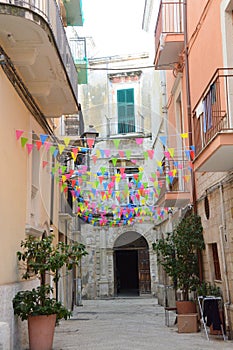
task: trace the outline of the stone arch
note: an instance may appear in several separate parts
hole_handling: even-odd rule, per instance
[[[114,295],[134,295],[151,294],[150,262],[149,255],[149,246],[147,241],[145,237],[136,231],[126,231],[117,237],[114,243],[113,248],[114,276]]]

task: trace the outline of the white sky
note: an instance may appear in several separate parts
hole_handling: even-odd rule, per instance
[[[148,52],[153,44],[153,33],[147,33],[142,30],[142,24],[145,0],[82,0],[82,4],[84,21],[84,26],[82,30],[85,36],[92,36],[97,49],[94,56],[98,57],[121,54],[131,54],[135,53]],[[80,26],[78,31],[79,33],[81,28]]]

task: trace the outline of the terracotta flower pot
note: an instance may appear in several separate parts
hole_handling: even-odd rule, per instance
[[[177,314],[190,314],[197,313],[197,310],[195,302],[191,301],[176,301]]]
[[[28,321],[29,342],[29,346],[30,350],[51,350],[53,345],[53,340],[56,321],[56,314],[51,315],[29,316]]]

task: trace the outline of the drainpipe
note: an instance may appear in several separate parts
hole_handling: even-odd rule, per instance
[[[222,224],[219,227],[220,244],[222,259],[223,269],[224,279],[226,291],[226,300],[224,303],[225,316],[226,328],[229,329],[229,327],[228,306],[230,305],[230,293],[228,280],[226,258],[224,248],[224,239],[226,227],[225,220],[225,214],[223,198],[223,186],[221,182],[219,187],[220,197],[221,217]]]
[[[188,127],[189,143],[190,147],[193,143],[192,132],[192,124],[191,103],[190,81],[189,76],[189,67],[188,46],[188,42],[187,21],[187,0],[184,0],[183,3],[184,28],[184,45],[185,67],[186,89],[187,116],[188,118]],[[197,213],[197,207],[196,192],[195,175],[194,170],[191,174],[191,186],[193,206],[193,210],[196,215]],[[200,282],[204,281],[203,280],[203,267],[202,256],[200,251],[197,252],[198,256],[199,274]]]
[[[162,71],[161,74],[161,83],[162,101],[162,108],[163,120],[163,124],[165,135],[168,135],[168,126],[167,107],[167,100],[166,81],[166,76],[165,71]],[[168,159],[165,159],[165,175],[167,175],[169,171],[169,164]],[[166,181],[165,183],[166,185],[166,190],[169,190],[169,186]]]

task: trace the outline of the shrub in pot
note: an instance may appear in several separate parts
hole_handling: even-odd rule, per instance
[[[162,265],[166,273],[172,279],[175,290],[180,289],[182,292],[183,300],[188,301],[190,292],[195,291],[200,282],[199,275],[198,256],[198,252],[205,248],[202,231],[203,232],[200,216],[192,213],[182,219],[174,228],[172,232],[168,232],[164,237],[157,240],[153,245],[153,249],[157,253],[158,263]]]
[[[67,244],[60,242],[53,244],[54,236],[50,235],[42,238],[37,238],[33,236],[28,236],[21,244],[22,251],[17,251],[17,257],[19,261],[23,263],[24,270],[22,278],[26,280],[37,277],[40,281],[40,286],[31,290],[27,290],[19,291],[12,300],[13,304],[14,314],[18,316],[23,320],[28,320],[30,350],[44,350],[51,349],[52,345],[55,325],[59,320],[71,317],[71,311],[64,307],[61,302],[51,296],[55,287],[46,282],[51,279],[47,277],[52,276],[53,285],[61,278],[60,269],[65,266],[69,270],[79,263],[81,257],[87,254],[84,245],[77,242],[71,244]],[[41,331],[38,344],[38,323],[35,325],[35,341],[33,338],[34,327],[31,326],[31,322],[40,322],[45,323],[45,328]],[[50,335],[49,331],[50,317],[52,323]],[[48,336],[48,340],[45,339]]]

